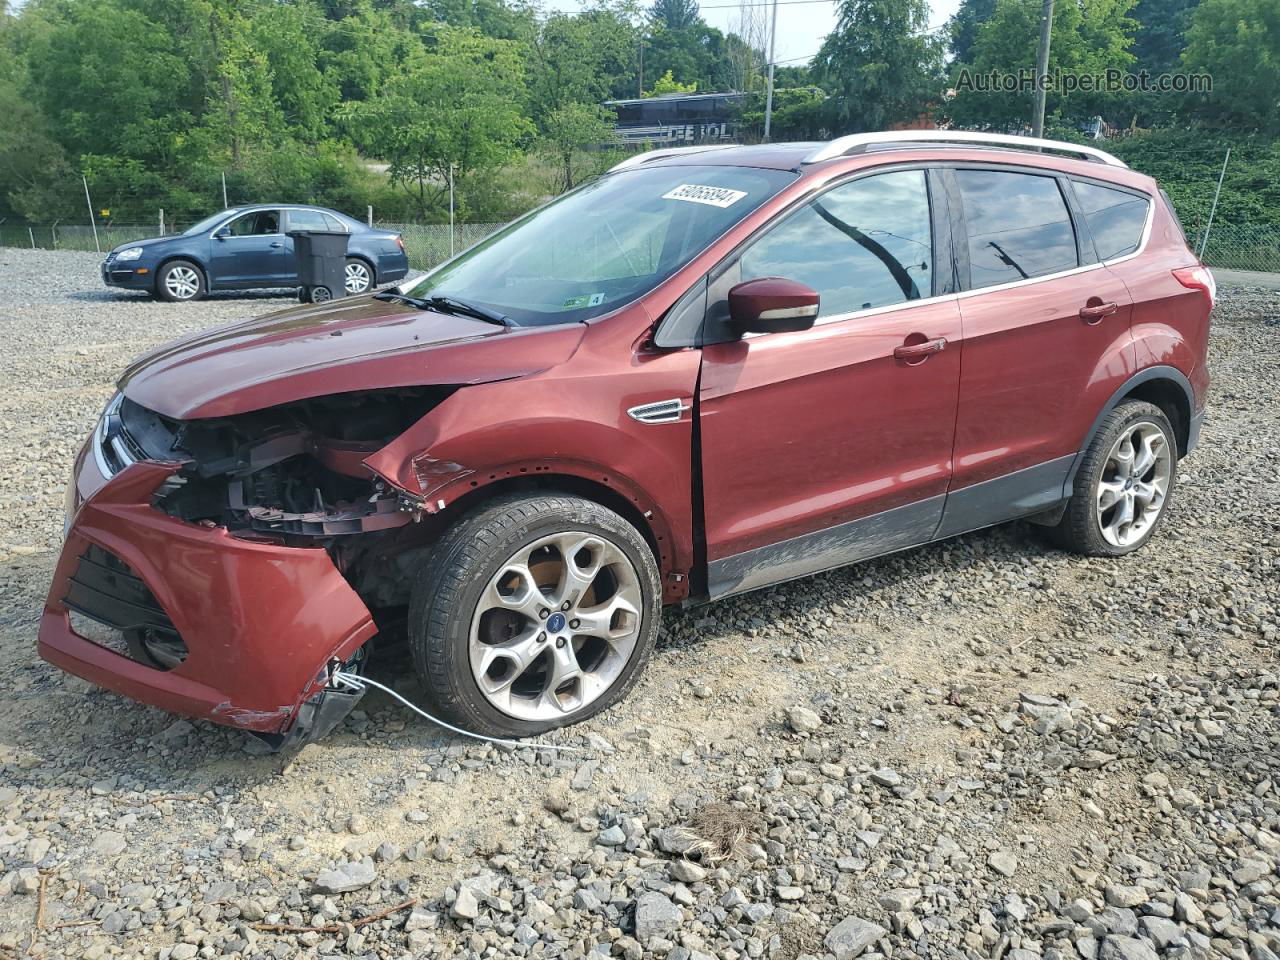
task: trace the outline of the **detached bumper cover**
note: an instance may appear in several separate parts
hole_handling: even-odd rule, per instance
[[[75,510],[40,623],[38,653],[48,662],[97,685],[169,711],[261,733],[276,734],[290,730],[304,702],[322,692],[326,664],[333,656],[345,660],[377,631],[370,613],[322,549],[286,547],[237,539],[220,528],[207,528],[171,518],[150,506],[153,493],[173,471],[173,465],[137,461],[110,480],[102,477],[93,457],[81,454],[70,506]],[[65,599],[81,559],[91,544],[110,552],[135,572],[168,616],[189,651],[185,660],[171,670],[156,669],[80,636],[72,628]]]

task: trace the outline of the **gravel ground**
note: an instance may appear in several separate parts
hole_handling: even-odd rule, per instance
[[[507,751],[446,738],[383,696],[371,697],[329,738],[290,757],[258,755],[244,736],[132,703],[60,674],[35,658],[35,625],[57,552],[67,466],[128,358],[178,333],[284,306],[286,298],[222,299],[177,308],[100,290],[92,256],[0,250],[0,317],[5,327],[0,562],[0,848],[0,956],[160,958],[365,956],[630,958],[966,957],[999,960],[1140,960],[1211,956],[1272,960],[1280,953],[1280,673],[1275,654],[1280,594],[1280,348],[1280,292],[1225,287],[1211,345],[1215,384],[1201,449],[1182,465],[1182,487],[1159,537],[1143,552],[1119,561],[1086,560],[1048,550],[1027,526],[1011,525],[697,610],[667,613],[659,653],[631,698],[568,737],[583,752]],[[413,682],[384,668],[381,678],[414,694]]]

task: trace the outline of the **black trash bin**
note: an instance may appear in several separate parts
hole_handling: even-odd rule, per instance
[[[345,271],[349,235],[344,232],[334,232],[311,230],[289,231],[294,244],[294,254],[299,284],[298,296],[301,303],[322,302],[346,296]]]

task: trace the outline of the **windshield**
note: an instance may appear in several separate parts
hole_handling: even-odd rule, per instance
[[[449,297],[488,307],[521,326],[577,322],[603,315],[641,296],[674,273],[745,216],[796,178],[793,172],[730,166],[668,166],[624,171],[594,180],[518,221],[404,289],[417,298]]]
[[[218,212],[199,221],[182,233],[185,236],[194,235],[211,229],[224,218],[233,215],[238,212],[238,208],[230,208]]]

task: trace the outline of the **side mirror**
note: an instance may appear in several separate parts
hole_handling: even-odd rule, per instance
[[[229,228],[224,226],[217,229],[212,235],[214,239],[221,240],[226,239],[230,234]]]
[[[730,317],[736,329],[741,332],[769,333],[802,331],[812,327],[819,313],[820,295],[805,284],[783,278],[758,278],[734,286],[728,293]]]

